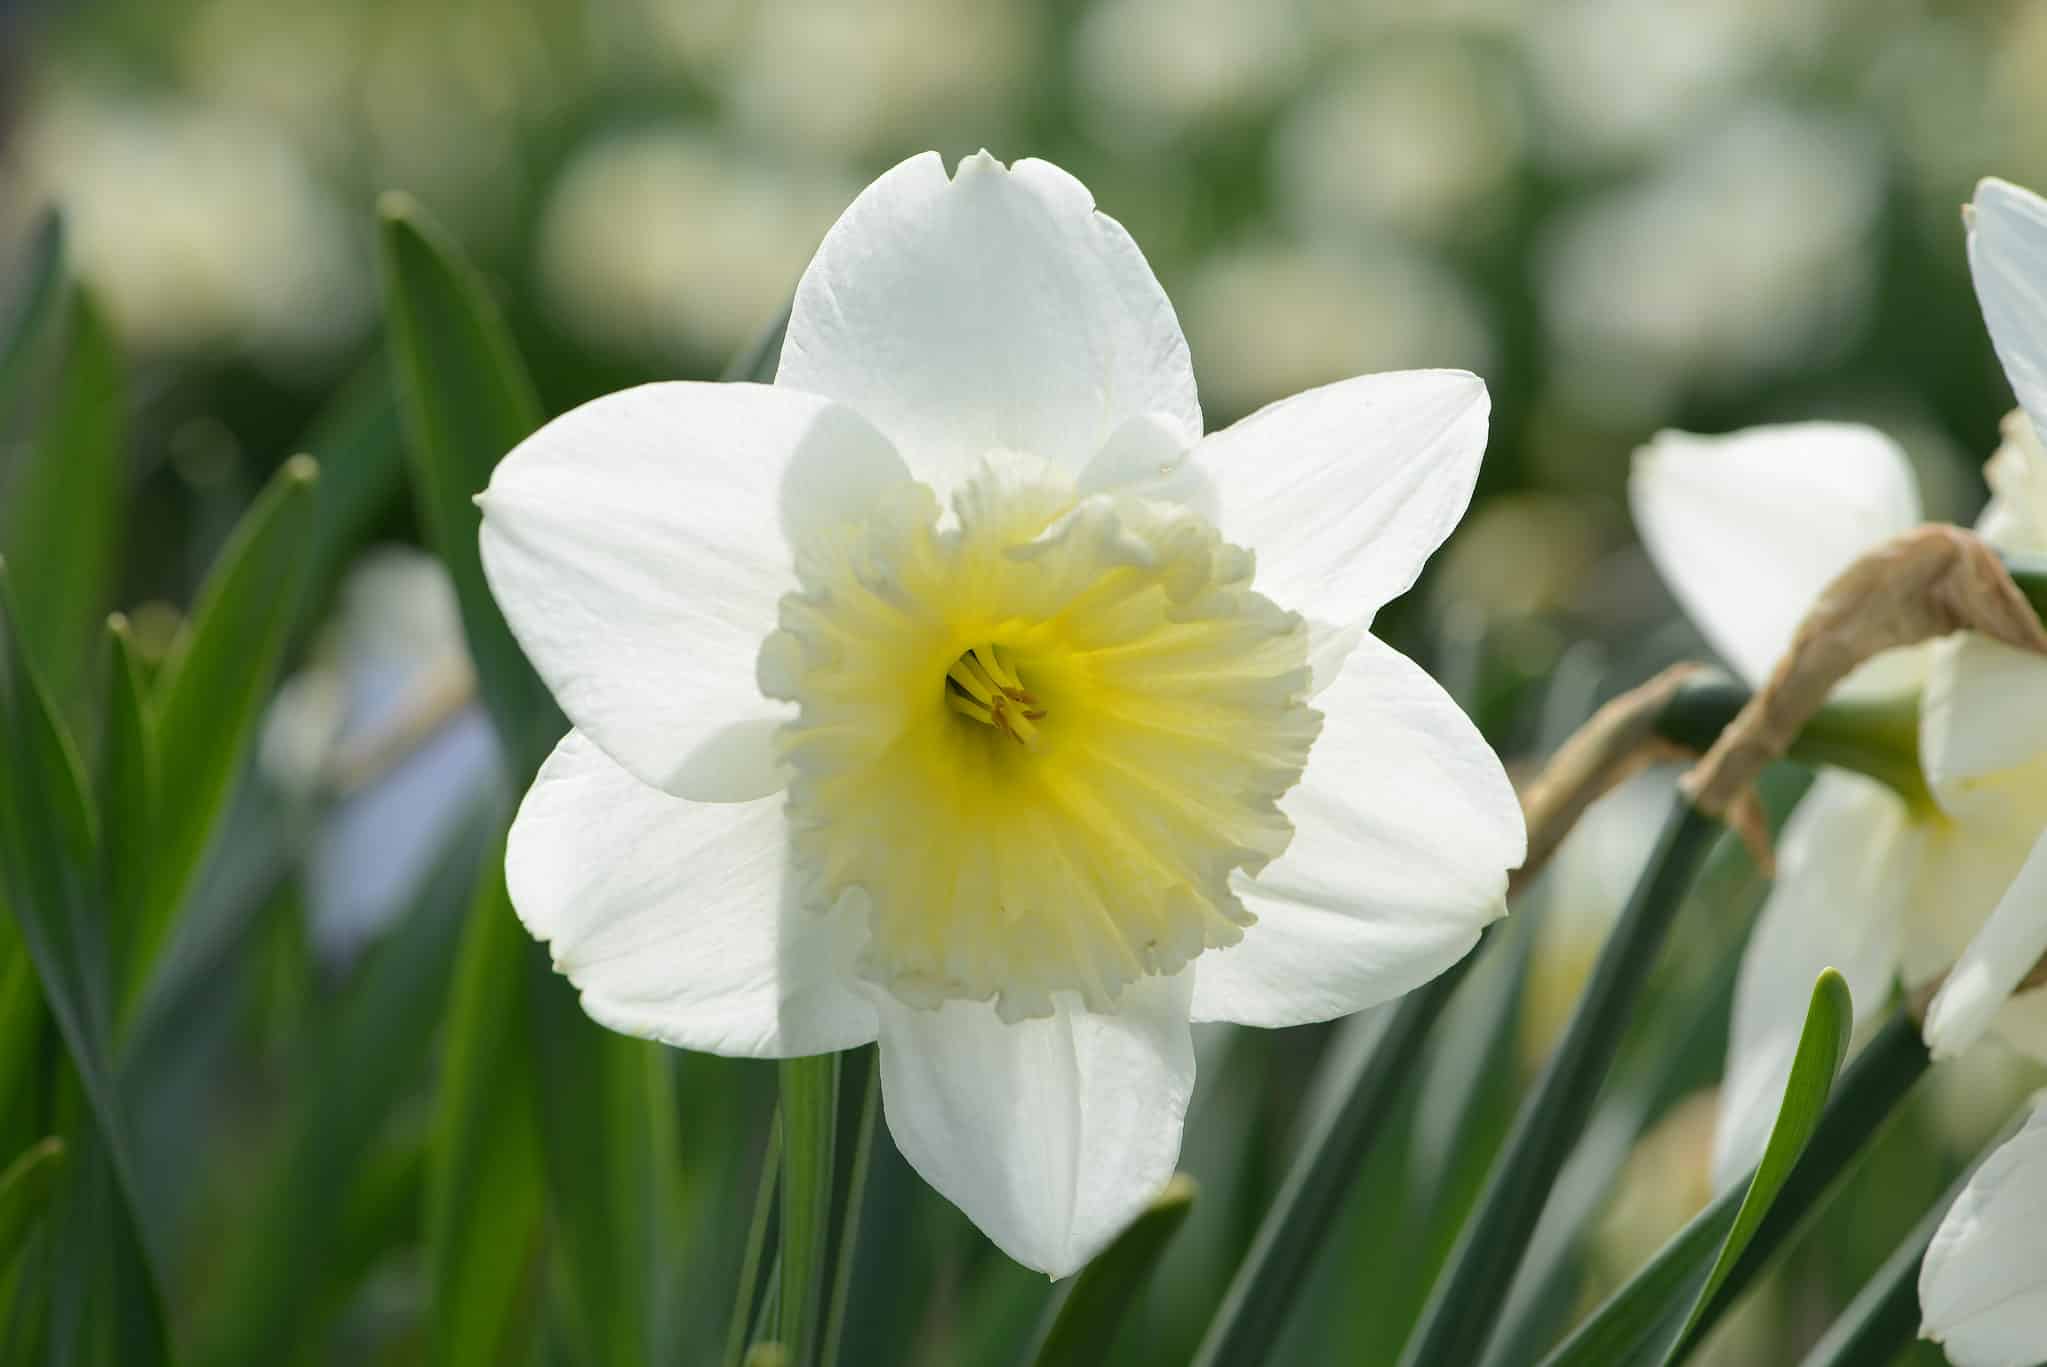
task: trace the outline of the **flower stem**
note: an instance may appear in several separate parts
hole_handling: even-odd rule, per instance
[[[1196,1367],[1246,1367],[1264,1360],[1305,1280],[1308,1269],[1342,1207],[1342,1197],[1394,1111],[1394,1096],[1411,1074],[1429,1032],[1473,958],[1469,953],[1450,968],[1385,1010],[1377,1038],[1360,1055],[1355,1076],[1340,1090],[1344,1101],[1330,1110],[1306,1143],[1264,1219],[1214,1318],[1195,1359]]]
[[[818,1321],[826,1278],[835,1159],[840,1056],[833,1054],[782,1061],[779,1066],[782,1129],[781,1271],[778,1337],[788,1351],[791,1367],[807,1367],[815,1358]]]
[[[781,1143],[781,1123],[778,1111],[771,1121],[762,1161],[725,1351],[721,1361],[724,1367],[740,1367],[748,1344],[780,1171]]]
[[[827,1367],[835,1367],[839,1358],[858,1251],[858,1236],[879,1113],[880,1083],[878,1058],[868,1057],[862,1082],[858,1129],[837,1242],[837,1260],[826,1313],[822,1352],[817,1360]]]
[[[1672,815],[1625,912],[1606,945],[1561,1043],[1520,1113],[1403,1356],[1403,1367],[1476,1361],[1481,1354],[1558,1171],[1581,1134],[1620,1043],[1624,1027],[1684,894],[1719,828],[1710,819],[1682,800]]]

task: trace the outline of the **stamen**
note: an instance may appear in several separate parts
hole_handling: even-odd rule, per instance
[[[976,721],[993,726],[1016,742],[1029,746],[1037,741],[1037,723],[1047,715],[1037,698],[1024,688],[1020,677],[993,645],[978,645],[963,653],[947,673],[947,700],[953,710]]]

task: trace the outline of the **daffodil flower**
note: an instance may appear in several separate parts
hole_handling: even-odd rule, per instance
[[[800,1056],[879,1042],[885,1117],[902,1154],[1013,1257],[1058,1276],[1078,1268],[1171,1176],[1194,1073],[1190,1020],[1286,1026],[1336,1017],[1405,993],[1457,961],[1503,908],[1505,875],[1525,849],[1520,815],[1498,760],[1441,688],[1367,629],[1463,514],[1485,444],[1489,400],[1479,379],[1459,371],[1372,375],[1298,395],[1205,439],[1187,348],[1171,307],[1131,238],[1062,170],[1033,160],[1006,167],[981,153],[948,178],[935,153],[906,160],[865,190],[828,234],[800,282],[774,385],[659,383],[601,398],[552,422],[504,459],[482,499],[485,571],[515,633],[573,724],[520,807],[506,861],[513,903],[603,1025],[684,1047],[746,1057]]]
[[[1913,990],[1941,980],[1924,1028],[1936,1057],[1954,1055],[1989,1030],[2026,1053],[2047,1060],[2047,993],[2011,993],[2047,946],[2047,661],[1966,633],[1873,658],[1843,682],[1837,696],[1871,699],[1920,693],[1918,748],[1931,796],[1912,801],[1873,779],[1835,770],[1822,773],[1785,826],[1775,882],[1740,965],[1714,1167],[1720,1186],[1740,1180],[1760,1155],[1790,1067],[1812,981],[1829,964],[1843,971],[1863,1020],[1881,1011],[1895,983]],[[1885,435],[1861,426],[1812,423],[1759,428],[1717,438],[1665,433],[1637,455],[1630,486],[1637,524],[1663,576],[1715,648],[1753,686],[1763,682],[1821,589],[1855,558],[1921,520],[1916,486],[1907,458]],[[2025,411],[2011,419],[1988,474],[1995,494],[1978,530],[2001,549],[2047,550],[2047,461],[2037,437],[2047,413],[2047,209],[2037,197],[1999,181],[1984,181],[1974,202],[1969,254],[1987,324]]]

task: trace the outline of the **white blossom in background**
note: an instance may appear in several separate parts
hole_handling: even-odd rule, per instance
[[[1114,145],[1139,148],[1250,118],[1288,97],[1312,55],[1300,0],[1276,0],[1268,4],[1244,4],[1237,0],[1105,0],[1084,11],[1073,33],[1072,67],[1092,134]]]
[[[2010,994],[2047,947],[2047,661],[1967,633],[1876,657],[1841,684],[1840,696],[1879,697],[1921,689],[1918,750],[1931,796],[1917,805],[1872,779],[1833,770],[1821,775],[1784,829],[1776,882],[1742,961],[1715,1168],[1723,1186],[1737,1180],[1759,1154],[1787,1074],[1813,978],[1830,964],[1846,977],[1863,1021],[1882,1011],[1895,981],[1910,991],[1939,981],[1923,1030],[1935,1057],[1954,1056],[1989,1030],[2032,1057],[2047,1059],[2047,993]],[[1667,433],[1638,455],[1630,490],[1638,526],[1662,573],[1714,646],[1752,686],[1762,682],[1821,588],[1854,558],[1920,520],[1909,463],[1889,439],[1867,427],[1803,423],[1708,439]],[[1993,180],[1978,189],[1969,252],[1987,324],[2025,413],[2007,423],[2006,440],[1988,468],[1994,496],[1978,527],[1994,546],[2047,550],[2047,468],[2036,431],[2047,397],[2047,208],[2026,192]]]
[[[1284,212],[1304,233],[1351,229],[1454,242],[1481,235],[1497,223],[1522,153],[1523,115],[1498,59],[1485,56],[1469,43],[1409,39],[1376,44],[1340,75],[1296,104],[1286,117],[1273,144],[1275,188]]]
[[[549,194],[538,232],[537,276],[550,306],[584,342],[698,363],[739,350],[780,310],[818,242],[858,184],[835,172],[742,153],[710,133],[668,125],[603,136],[575,154]]]
[[[437,558],[411,548],[384,547],[362,557],[343,579],[327,636],[307,667],[287,680],[266,717],[259,754],[264,773],[280,791],[315,814],[304,872],[310,929],[315,947],[327,962],[345,962],[389,925],[415,895],[452,834],[504,772],[494,733],[477,701],[453,586]]]
[[[1185,325],[1202,370],[1203,391],[1215,411],[1240,414],[1288,394],[1360,373],[1420,366],[1447,366],[1484,373],[1496,355],[1495,336],[1481,299],[1448,267],[1431,255],[1384,241],[1368,249],[1265,240],[1211,254],[1199,266],[1185,295]]]
[[[1485,442],[1488,397],[1474,375],[1445,371],[1367,376],[1305,393],[1207,438],[1176,316],[1134,243],[1073,178],[1040,161],[1005,167],[983,152],[948,177],[936,153],[907,160],[865,190],[828,234],[801,282],[775,385],[652,384],[598,400],[551,423],[504,459],[483,498],[483,565],[513,630],[574,725],[523,801],[506,864],[513,903],[601,1024],[684,1047],[759,1058],[811,1054],[878,1042],[885,1117],[907,1160],[1016,1259],[1059,1276],[1077,1269],[1157,1191],[1173,1171],[1193,1070],[1190,1020],[1280,1026],[1333,1018],[1411,990],[1459,959],[1504,907],[1505,874],[1525,850],[1519,811],[1498,760],[1440,687],[1367,632],[1378,606],[1405,590],[1465,508]]]
[[[70,252],[79,274],[99,291],[121,338],[146,351],[231,348],[271,366],[328,358],[366,328],[373,295],[366,258],[352,245],[336,204],[290,143],[263,122],[206,105],[169,99],[146,100],[81,89],[58,91],[31,107],[16,134],[0,200],[0,229],[18,235],[29,215],[54,202],[64,208]]]
[[[1686,394],[1726,392],[1815,361],[1853,343],[1863,325],[1875,267],[1873,238],[1885,188],[1878,146],[1861,125],[1758,106],[1741,112],[1632,183],[1590,198],[1567,212],[1546,237],[1538,257],[1539,299],[1561,393],[1576,409],[1620,423],[1654,422]]]

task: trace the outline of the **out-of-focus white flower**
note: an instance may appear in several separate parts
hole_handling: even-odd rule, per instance
[[[2047,1101],[2037,1103],[2024,1129],[1988,1156],[1943,1218],[1922,1262],[1919,1284],[1923,1337],[1939,1342],[1954,1367],[2034,1367],[2047,1349],[2047,1217]]]
[[[1186,327],[1201,364],[1204,391],[1217,411],[1239,414],[1282,396],[1357,373],[1416,366],[1448,366],[1484,372],[1494,356],[1494,339],[1480,300],[1453,272],[1431,257],[1387,243],[1367,251],[1276,243],[1244,246],[1206,259],[1186,296]]]
[[[1029,84],[1040,45],[1042,16],[1037,7],[1008,0],[770,0],[751,7],[725,58],[707,74],[728,90],[734,117],[753,135],[771,137],[790,149],[868,156],[949,126],[1001,132]]]
[[[30,110],[20,134],[0,216],[57,202],[66,211],[70,248],[80,273],[98,288],[123,339],[140,348],[231,347],[260,360],[289,362],[327,353],[358,335],[368,319],[369,293],[364,262],[353,249],[335,204],[288,143],[259,122],[195,103],[106,97],[81,90],[58,92]]]
[[[1853,342],[1862,323],[1874,267],[1871,239],[1883,192],[1876,148],[1859,127],[1760,109],[1749,111],[1636,184],[1597,197],[1568,215],[1543,245],[1540,285],[1544,321],[1559,353],[1558,379],[1563,395],[1579,408],[1620,421],[1654,421],[1688,390],[1713,392],[1812,361]]]
[[[1568,0],[1542,8],[1540,18],[1524,24],[1529,60],[1546,125],[1535,146],[1552,160],[1573,167],[1648,158],[1742,95],[1747,76],[1813,46],[1826,32],[1826,5],[1810,0],[1675,0],[1648,6],[1625,0]]]
[[[1968,632],[1872,659],[1841,685],[1842,694],[1869,697],[1909,692],[1923,680],[1918,746],[1932,801],[1915,804],[1876,781],[1847,773],[1823,773],[1785,828],[1776,884],[1758,922],[1739,976],[1717,1165],[1722,1182],[1734,1181],[1759,1154],[1794,1050],[1812,980],[1828,964],[1844,972],[1863,1020],[1881,1008],[1896,980],[1912,990],[1941,978],[1923,1029],[1935,1057],[1954,1056],[1990,1029],[2033,1057],[2047,1059],[2047,993],[2011,994],[2047,949],[2047,662]],[[1885,436],[1863,427],[1809,424],[1753,430],[1720,440],[1667,434],[1638,455],[1630,490],[1639,527],[1660,569],[1710,640],[1751,685],[1761,683],[1819,590],[1853,558],[1918,521],[1918,501],[1906,459]],[[1978,529],[1998,547],[2047,549],[2047,468],[2035,430],[2047,400],[2047,203],[2001,182],[1985,181],[1975,200],[1969,252],[1987,324],[2027,416],[2015,419],[1989,471],[1995,496]]]
[[[1294,222],[1306,232],[1327,233],[1332,226],[1350,225],[1426,238],[1456,239],[1483,233],[1521,153],[1522,115],[1501,72],[1469,46],[1452,42],[1419,43],[1411,41],[1383,44],[1332,84],[1300,103],[1288,117],[1275,144],[1275,173],[1279,195]]]
[[[603,398],[554,421],[504,459],[483,498],[483,565],[514,631],[576,728],[544,767],[514,823],[506,866],[513,903],[600,1023],[688,1048],[779,1058],[878,1043],[885,1115],[905,1157],[1016,1259],[1061,1276],[1085,1262],[1170,1176],[1193,1074],[1189,1019],[1275,1026],[1336,1017],[1411,990],[1462,956],[1496,915],[1525,838],[1506,776],[1469,721],[1426,675],[1366,632],[1377,606],[1405,589],[1465,507],[1484,444],[1488,399],[1476,377],[1454,371],[1371,376],[1303,394],[1205,439],[1185,339],[1137,246],[1064,171],[1030,160],[1008,169],[983,152],[949,178],[935,153],[905,161],[862,193],[830,232],[799,285],[776,385],[652,385]]]
[[[412,896],[457,826],[502,777],[495,736],[475,696],[452,583],[437,559],[415,550],[386,547],[363,558],[343,581],[334,620],[316,660],[286,682],[266,719],[259,755],[266,775],[294,799],[321,808],[306,865],[306,889],[314,942],[326,958],[345,959],[383,929]]]
[[[539,231],[539,277],[550,303],[586,341],[698,362],[731,353],[759,332],[780,311],[811,253],[855,187],[839,176],[736,153],[707,134],[670,126],[612,135],[590,144],[569,163],[548,201]]]
[[[1096,135],[1114,143],[1144,145],[1197,128],[1253,115],[1289,91],[1305,67],[1309,53],[1303,16],[1294,0],[1249,5],[1237,0],[1106,0],[1085,12],[1074,32],[1073,69]]]

